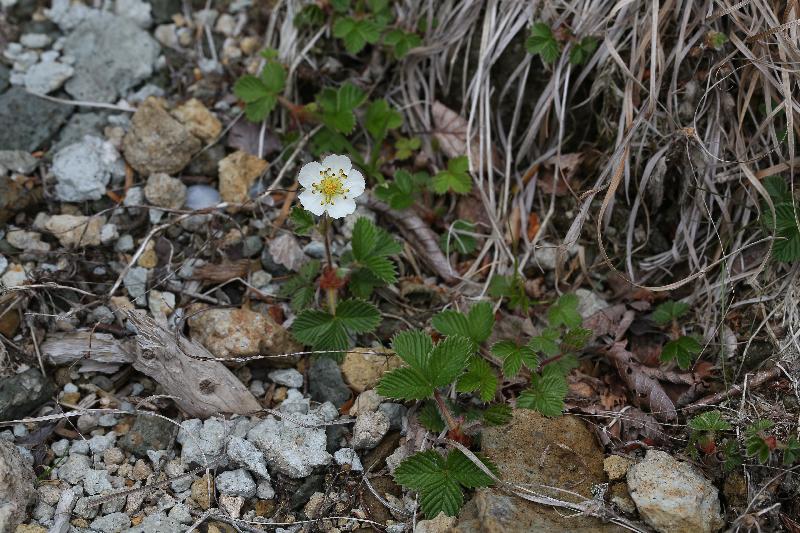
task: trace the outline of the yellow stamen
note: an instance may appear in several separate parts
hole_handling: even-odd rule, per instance
[[[346,200],[349,189],[344,188],[344,181],[346,177],[345,171],[341,170],[336,174],[333,169],[327,168],[323,171],[320,171],[320,181],[312,185],[312,190],[317,193],[322,195],[324,198],[320,205],[332,204],[336,198],[340,196]]]

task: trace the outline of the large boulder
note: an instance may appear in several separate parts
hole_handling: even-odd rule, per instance
[[[26,462],[13,443],[0,439],[0,497],[0,533],[13,532],[20,523],[25,519],[27,506],[33,503],[37,495],[35,485],[36,477],[31,465]]]

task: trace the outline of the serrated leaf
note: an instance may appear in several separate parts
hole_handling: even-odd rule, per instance
[[[359,217],[356,222],[353,228],[352,239],[351,243],[353,255],[355,259],[361,261],[369,257],[376,244],[378,229],[367,217]]]
[[[535,336],[531,338],[527,346],[532,350],[536,352],[540,352],[550,357],[557,355],[560,351],[559,346],[555,339],[542,333],[541,335]]]
[[[425,373],[433,386],[438,387],[449,385],[463,372],[473,351],[473,347],[469,338],[457,336],[450,336],[434,346],[428,358],[427,368]]]
[[[238,98],[246,103],[254,102],[264,97],[267,93],[267,88],[261,80],[254,76],[249,74],[241,77],[234,85],[234,94]]]
[[[529,346],[520,346],[513,342],[508,340],[496,342],[492,347],[492,353],[503,359],[503,374],[507,377],[512,378],[517,376],[523,364],[531,370],[536,370],[539,363],[535,351]]]
[[[351,0],[330,0],[330,4],[333,8],[335,12],[341,14],[349,12],[351,3]]]
[[[445,465],[445,460],[439,453],[434,450],[429,450],[416,453],[405,459],[398,465],[394,472],[394,477],[397,482],[404,486],[418,491],[430,485],[433,480],[440,477]]]
[[[274,95],[283,91],[285,84],[286,71],[283,65],[277,61],[272,60],[266,62],[261,73],[261,80],[268,92]]]
[[[294,206],[290,214],[290,220],[294,228],[295,233],[302,235],[307,235],[311,233],[315,225],[313,214],[299,206]]]
[[[298,315],[292,324],[291,329],[294,335],[301,343],[314,346],[318,339],[329,330],[335,319],[332,315],[325,311],[314,309],[307,309]]]
[[[488,362],[481,358],[477,357],[473,357],[470,361],[467,372],[460,377],[456,389],[460,392],[468,392],[479,391],[480,397],[483,402],[488,402],[494,397],[498,384],[497,377]]]
[[[402,367],[393,370],[383,375],[377,387],[377,392],[382,396],[389,398],[393,398],[407,400],[419,400],[428,398],[433,395],[434,388],[420,371],[409,367]]]
[[[396,152],[395,155],[395,159],[401,161],[409,158],[417,150],[421,147],[421,141],[419,137],[413,137],[411,138],[400,138],[396,141],[395,148]]]
[[[578,311],[579,300],[576,294],[563,294],[548,310],[548,319],[550,326],[555,327],[564,325],[570,328],[574,328],[581,325],[582,319]]]
[[[560,351],[565,353],[577,351],[583,349],[591,338],[593,334],[592,330],[580,327],[576,327],[568,330],[562,337]]]
[[[408,330],[396,333],[392,340],[392,348],[399,357],[413,368],[423,371],[427,366],[428,356],[433,348],[433,342],[428,334],[419,330]]]
[[[387,284],[395,283],[397,280],[397,275],[394,263],[386,257],[378,255],[375,255],[364,260],[363,265],[378,279]]]
[[[492,426],[503,425],[509,422],[512,417],[512,408],[506,404],[495,404],[490,406],[482,412],[483,419],[486,424]]]
[[[377,99],[368,108],[365,117],[365,127],[372,137],[374,141],[378,142],[385,138],[388,131],[400,127],[403,123],[403,117],[399,112],[391,107],[385,99]]]
[[[508,306],[512,309],[520,309],[527,312],[531,304],[530,298],[526,294],[524,282],[520,276],[516,275],[506,276],[500,275],[496,275],[491,278],[489,289],[489,293],[492,297],[499,298],[508,298]]]
[[[342,300],[337,306],[336,311],[336,319],[349,330],[356,333],[364,333],[374,331],[380,323],[380,313],[376,307],[372,304],[363,300],[357,299]]]
[[[420,190],[425,187],[430,180],[430,176],[424,172],[418,172],[413,175],[406,171],[402,170],[397,170],[393,181],[385,183],[381,187],[376,187],[374,191],[377,197],[388,203],[394,209],[401,210],[406,209],[413,204]]]
[[[384,282],[377,278],[367,268],[356,268],[350,275],[348,282],[348,289],[353,296],[364,300],[368,300],[375,288],[384,285]]]
[[[378,233],[375,246],[372,251],[373,254],[383,256],[396,255],[402,251],[402,245],[388,232],[382,228],[378,228]]]
[[[245,104],[245,117],[251,122],[260,122],[266,118],[275,107],[277,103],[276,97],[272,95],[266,95],[261,98],[252,102]]]
[[[337,90],[330,88],[323,89],[317,96],[319,104],[322,109],[322,118],[326,125],[339,132],[347,134],[351,133],[355,126],[355,117],[353,111],[363,102],[365,95],[363,91],[348,81]]]
[[[442,432],[445,429],[446,425],[442,419],[435,402],[427,401],[422,406],[418,412],[418,421],[427,430],[437,434]]]
[[[352,54],[357,54],[365,47],[367,43],[372,44],[376,42],[380,37],[380,27],[374,22],[368,19],[364,19],[356,20],[350,17],[338,18],[333,27],[333,32],[334,36],[343,40],[346,50]]]
[[[561,50],[560,46],[549,26],[541,21],[532,26],[530,34],[526,42],[526,48],[530,54],[539,54],[544,63],[551,63],[559,57]]]
[[[796,462],[800,456],[800,441],[793,435],[789,437],[784,446],[783,453],[783,462],[782,460],[784,466],[790,466]]]
[[[437,173],[432,180],[432,188],[435,193],[440,194],[444,194],[451,190],[458,194],[468,194],[472,189],[472,179],[468,171],[469,165],[467,156],[459,156],[448,161],[448,168]]]
[[[419,46],[423,42],[420,36],[414,33],[405,32],[398,29],[396,29],[389,32],[384,38],[384,43],[393,47],[394,56],[398,59],[403,58],[411,49]]]
[[[463,504],[463,494],[461,489],[456,481],[447,477],[443,477],[434,481],[420,492],[420,504],[427,519],[432,519],[442,512],[448,516],[455,516],[458,512]]]
[[[670,324],[672,321],[681,317],[689,310],[689,305],[684,302],[678,302],[670,300],[662,303],[656,307],[651,317],[656,324],[665,325]]]
[[[580,42],[574,43],[569,53],[569,60],[572,65],[580,65],[586,62],[596,50],[597,46],[597,40],[590,36],[588,36],[583,38]]]
[[[473,305],[467,315],[453,310],[444,310],[433,317],[432,324],[435,329],[444,335],[459,335],[471,339],[476,345],[486,340],[491,334],[494,323],[493,305],[489,302],[480,302]]]
[[[721,411],[713,410],[701,414],[689,420],[688,424],[690,428],[696,431],[721,431],[731,429],[731,425],[723,417]]]
[[[470,337],[469,321],[466,316],[460,312],[452,310],[444,310],[433,316],[431,323],[434,328],[440,333],[444,335],[459,335],[465,337]]]
[[[494,480],[469,458],[459,450],[454,450],[450,451],[445,461],[445,467],[455,480],[464,487],[469,488],[487,487],[494,484]],[[475,453],[476,457],[493,473],[497,476],[499,472],[496,466],[485,456],[479,453]]]
[[[690,367],[695,356],[702,352],[702,347],[696,339],[690,336],[683,336],[669,342],[663,347],[661,355],[661,360],[666,362],[675,360],[680,368],[685,369]]]
[[[549,365],[542,371],[542,376],[536,374],[532,375],[531,387],[520,394],[517,400],[517,407],[532,409],[537,411],[546,416],[551,417],[559,416],[562,412],[564,408],[564,399],[568,391],[568,386],[566,380],[563,375],[556,371],[551,371]]]

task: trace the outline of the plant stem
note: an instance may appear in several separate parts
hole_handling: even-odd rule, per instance
[[[324,237],[324,244],[328,271],[332,273],[334,269],[332,259],[330,233],[331,223],[330,219],[327,213],[325,213],[320,222],[320,229]],[[330,315],[336,315],[336,289],[331,287],[326,288],[328,304]]]
[[[448,408],[441,394],[438,390],[434,390],[434,398],[436,402],[440,412],[445,420],[449,430],[456,430],[459,426],[453,417]]]
[[[548,364],[556,361],[564,357],[564,356],[568,354],[563,352],[554,356],[547,358],[543,360],[539,363],[538,370],[541,371],[544,367],[544,366]]]

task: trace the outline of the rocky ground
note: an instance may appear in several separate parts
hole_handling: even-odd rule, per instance
[[[0,329],[0,421],[41,418],[3,425],[0,439],[0,532],[77,532],[280,531],[559,532],[624,530],[618,526],[537,503],[496,487],[477,489],[457,518],[415,519],[416,497],[396,484],[391,473],[424,439],[414,405],[391,402],[374,392],[381,375],[401,365],[396,356],[374,353],[402,322],[391,319],[369,348],[350,350],[342,361],[298,356],[248,359],[303,351],[286,329],[294,313],[276,294],[290,273],[325,254],[322,239],[272,231],[285,220],[286,191],[265,195],[270,158],[282,150],[277,136],[241,119],[241,108],[230,87],[229,69],[252,69],[257,64],[265,8],[247,0],[238,0],[208,9],[186,10],[178,0],[118,0],[101,9],[68,0],[2,0],[0,84]],[[661,532],[713,532],[723,527],[721,498],[729,508],[747,506],[745,478],[732,476],[715,486],[688,457],[639,446],[609,454],[585,422],[575,417],[547,418],[528,410],[514,409],[510,424],[484,430],[480,448],[508,480],[579,502],[589,497],[610,504],[623,516]],[[152,330],[196,343],[208,359],[155,368],[142,359],[140,316]],[[429,277],[407,276],[396,295],[434,307],[444,301],[444,291]],[[581,290],[582,315],[589,316],[611,305],[591,291]],[[235,401],[264,411],[256,416],[222,416],[217,406]],[[332,247],[337,255],[347,247],[353,218],[337,226]],[[210,375],[234,383],[229,391],[203,389]],[[543,253],[537,261],[548,272],[556,268]],[[360,205],[357,213],[375,220],[377,214]],[[403,315],[400,304],[386,315]]]

